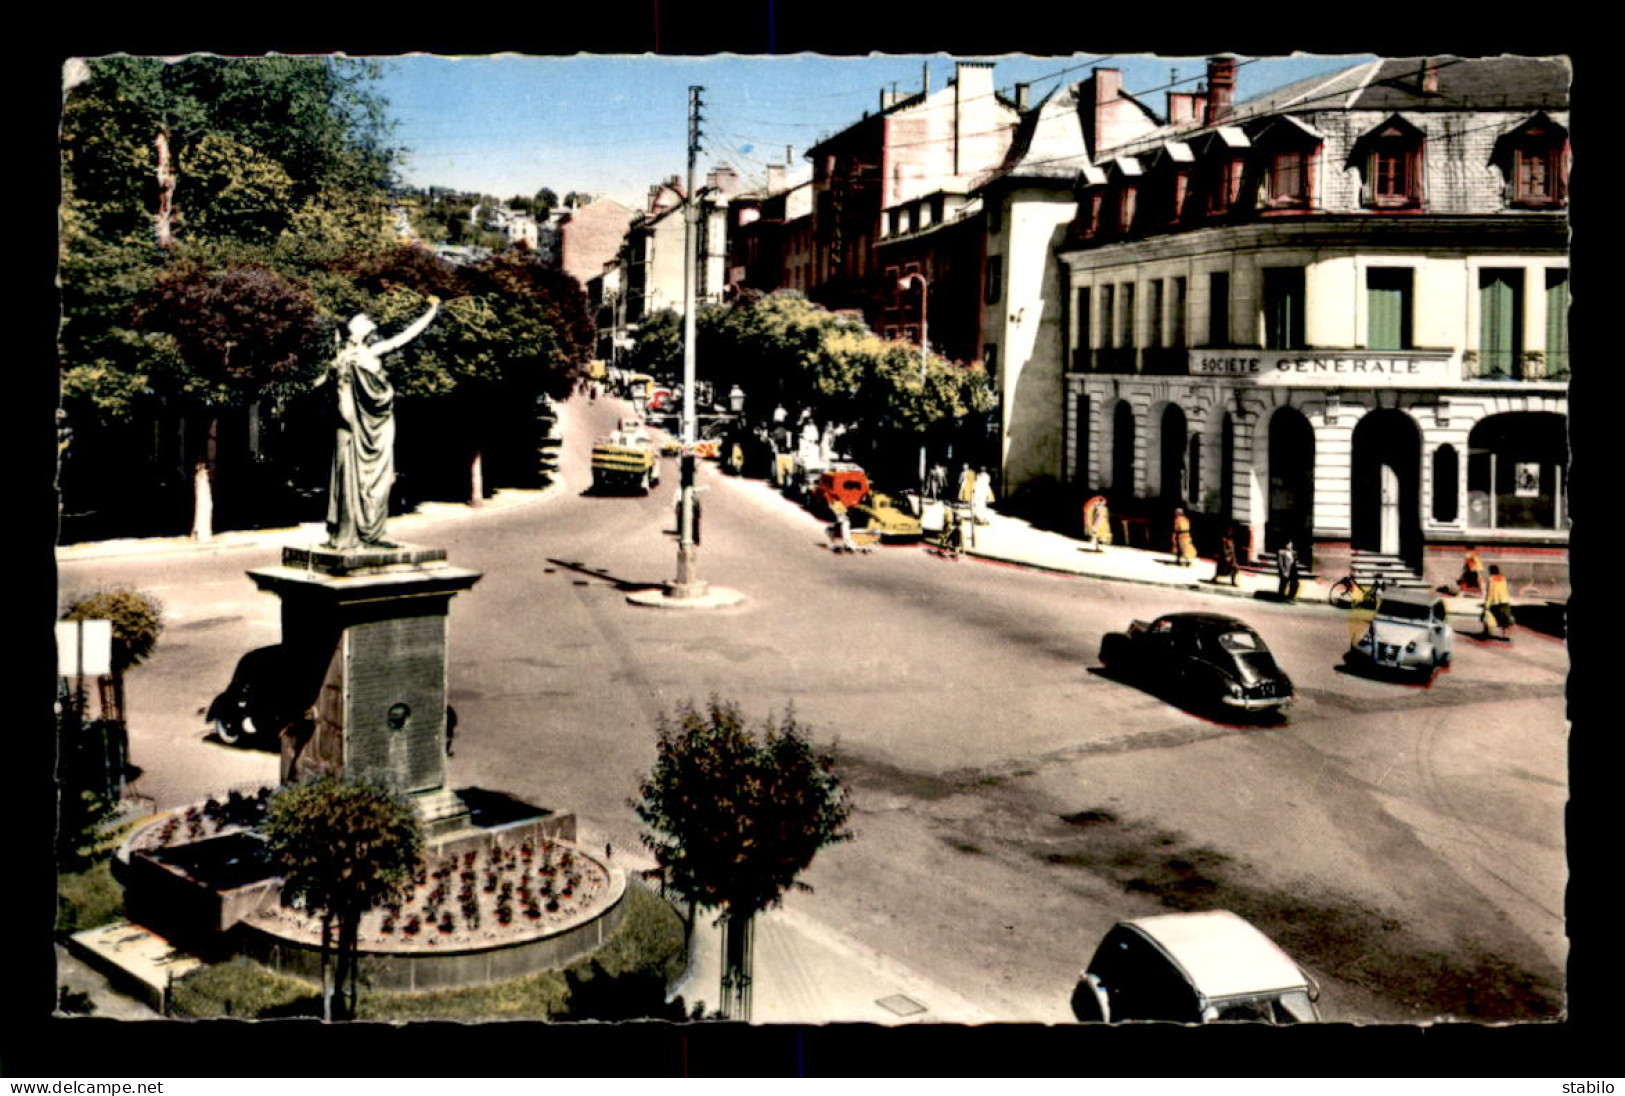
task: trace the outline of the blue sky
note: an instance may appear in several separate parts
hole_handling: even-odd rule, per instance
[[[945,55],[800,56],[580,56],[558,57],[507,55],[472,57],[414,56],[388,58],[379,88],[397,125],[394,143],[411,150],[399,174],[406,184],[483,192],[504,198],[550,188],[561,197],[572,190],[604,195],[634,207],[641,206],[652,183],[686,170],[687,90],[691,84],[705,87],[699,170],[730,163],[751,183],[763,180],[768,163],[784,163],[787,148],[797,165],[809,147],[878,108],[881,89],[917,91],[927,65],[933,91],[947,85],[955,60]],[[1125,86],[1160,110],[1170,83],[1192,91],[1205,72],[1204,58],[1078,54],[1067,56],[1001,56],[994,59],[994,85],[1007,93],[1018,82],[1030,83],[1033,103],[1063,84],[1085,78],[1093,64],[1123,70]],[[1238,100],[1366,58],[1348,56],[1302,56],[1287,58],[1244,58],[1238,73]]]

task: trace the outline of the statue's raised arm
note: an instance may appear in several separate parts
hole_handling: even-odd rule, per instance
[[[439,310],[440,298],[432,295],[428,297],[429,307],[419,318],[391,338],[377,341],[373,345],[374,352],[381,356],[403,347],[421,334],[431,322]]]
[[[349,339],[340,345],[328,370],[335,381],[337,425],[327,519],[327,547],[340,550],[391,546],[382,538],[394,477],[393,388],[383,368],[382,356],[410,342],[426,328],[438,311],[439,299],[431,295],[427,312],[392,338],[369,342],[377,327],[366,314],[357,314],[348,324]]]

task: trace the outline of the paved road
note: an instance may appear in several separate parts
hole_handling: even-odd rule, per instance
[[[702,577],[747,593],[743,606],[695,614],[629,606],[627,592],[674,577],[673,461],[664,484],[647,498],[584,495],[586,439],[616,411],[580,405],[564,464],[566,490],[541,504],[454,521],[401,523],[397,537],[447,548],[452,561],[485,574],[452,608],[450,695],[461,716],[453,782],[503,789],[579,815],[585,837],[633,859],[638,825],[626,803],[653,760],[654,722],[679,704],[726,697],[756,720],[788,709],[819,738],[835,745],[854,793],[856,841],[824,851],[784,912],[820,928],[847,954],[873,954],[942,988],[942,996],[1001,1019],[1062,1021],[1075,972],[1113,919],[1165,909],[1226,905],[1258,921],[1321,979],[1332,1018],[1412,1021],[1444,1014],[1497,1020],[1551,1015],[1561,1004],[1564,768],[1563,646],[1532,635],[1512,648],[1464,640],[1454,669],[1427,689],[1367,680],[1336,669],[1348,639],[1344,617],[1319,608],[1248,604],[1244,610],[1297,680],[1303,697],[1289,724],[1263,728],[1216,725],[1091,670],[1102,633],[1166,610],[1215,606],[1213,597],[933,558],[913,547],[848,558],[826,552],[821,524],[759,483],[703,470]],[[167,805],[233,784],[275,780],[274,757],[207,742],[199,713],[242,652],[277,640],[277,606],[241,573],[276,560],[275,546],[64,565],[63,587],[116,579],[156,590],[175,619],[152,661],[130,679],[135,761],[146,768],[141,790]]]

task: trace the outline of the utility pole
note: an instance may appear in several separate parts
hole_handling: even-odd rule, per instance
[[[676,579],[666,593],[673,598],[702,598],[707,592],[707,584],[698,578],[694,488],[696,467],[695,448],[697,441],[695,338],[696,333],[697,261],[700,205],[696,189],[696,162],[699,146],[703,86],[690,86],[684,233],[685,248],[683,322],[683,390],[681,430],[679,547]]]

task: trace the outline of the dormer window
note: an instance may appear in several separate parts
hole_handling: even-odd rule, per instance
[[[1266,204],[1272,208],[1306,208],[1309,203],[1309,188],[1308,153],[1302,150],[1281,150],[1273,153],[1270,157],[1267,176]]]
[[[1212,214],[1222,214],[1234,208],[1240,196],[1244,167],[1244,161],[1238,156],[1223,156],[1212,166],[1208,195],[1208,211]]]
[[[1351,160],[1359,166],[1364,178],[1362,201],[1367,207],[1380,209],[1415,208],[1421,204],[1422,196],[1424,134],[1397,114],[1359,140]]]
[[[1497,141],[1494,157],[1507,180],[1507,201],[1515,207],[1536,209],[1562,207],[1567,201],[1568,136],[1566,128],[1539,114]]]
[[[1550,143],[1521,147],[1515,150],[1515,163],[1513,200],[1515,204],[1527,206],[1548,206],[1562,204],[1565,194],[1562,146]]]

